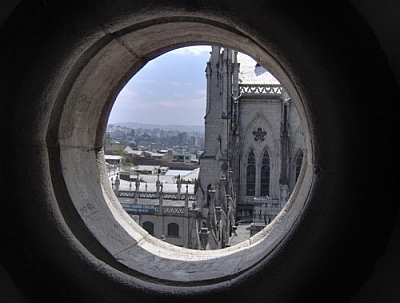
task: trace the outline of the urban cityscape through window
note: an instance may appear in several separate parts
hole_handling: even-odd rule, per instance
[[[175,245],[191,249],[208,250],[221,249],[238,244],[254,235],[272,222],[286,204],[299,176],[305,151],[302,127],[298,113],[293,101],[284,87],[271,73],[250,57],[229,48],[217,46],[192,46],[171,51],[151,61],[130,80],[118,96],[110,115],[104,140],[104,151],[108,177],[116,196],[124,209],[136,223],[153,236]]]

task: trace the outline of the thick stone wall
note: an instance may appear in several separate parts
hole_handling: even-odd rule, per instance
[[[398,210],[395,187],[396,123],[394,105],[398,98],[398,87],[388,61],[396,72],[396,36],[386,33],[399,19],[393,1],[378,3],[353,1],[368,18],[369,23],[346,1],[316,3],[312,1],[256,1],[207,1],[56,1],[13,1],[15,9],[2,25],[0,56],[1,63],[0,99],[2,103],[2,145],[7,147],[7,157],[2,157],[0,231],[2,247],[0,253],[1,297],[16,301],[41,302],[218,302],[222,301],[273,302],[323,301],[384,302],[399,301],[399,271]],[[280,221],[266,232],[234,250],[226,249],[216,255],[189,252],[152,240],[126,218],[113,199],[101,176],[90,178],[94,173],[99,174],[101,162],[100,144],[113,98],[132,74],[157,55],[176,47],[202,43],[225,44],[250,54],[275,70],[292,96],[301,100],[299,110],[303,122],[308,161],[301,179],[310,182],[297,190],[295,202],[290,203]],[[384,38],[381,45],[372,30]],[[96,211],[87,202],[96,203]],[[379,208],[376,197],[379,192]]]

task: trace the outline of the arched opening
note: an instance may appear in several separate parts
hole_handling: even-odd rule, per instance
[[[147,221],[143,223],[143,227],[145,231],[146,230],[150,235],[154,235],[154,223],[150,222],[151,221]]]
[[[204,273],[199,269],[212,263],[214,258],[228,260],[244,254],[244,248],[254,250],[251,260],[260,260],[265,253],[272,250],[279,237],[285,237],[285,230],[293,223],[294,218],[300,214],[306,195],[295,196],[282,208],[290,209],[291,216],[286,216],[287,211],[275,212],[276,224],[282,225],[283,229],[270,224],[270,229],[258,230],[257,235],[250,233],[251,238],[241,243],[229,247],[225,244],[228,234],[217,238],[217,229],[227,227],[230,233],[230,224],[223,224],[224,219],[235,216],[228,213],[228,208],[233,208],[228,196],[221,194],[227,191],[226,182],[229,167],[224,159],[229,153],[223,149],[228,138],[217,133],[213,139],[216,152],[215,159],[204,157],[199,161],[216,161],[226,173],[225,180],[218,182],[203,180],[207,173],[201,177],[203,184],[198,192],[200,202],[204,196],[207,202],[203,204],[196,202],[198,206],[189,213],[189,217],[196,218],[186,225],[193,227],[189,232],[188,243],[192,243],[192,248],[201,248],[206,236],[208,243],[206,247],[219,248],[218,242],[211,239],[224,239],[224,250],[214,254],[197,255],[192,249],[174,248],[159,239],[147,237],[148,234],[159,233],[155,229],[159,224],[152,227],[143,225],[146,230],[142,230],[124,212],[113,192],[121,190],[121,182],[118,178],[110,185],[104,173],[103,152],[101,148],[103,141],[100,131],[104,131],[106,118],[109,114],[111,107],[108,94],[103,107],[97,106],[92,109],[95,113],[93,117],[101,118],[95,132],[95,138],[91,137],[91,132],[85,132],[86,120],[80,120],[78,113],[86,111],[87,104],[95,104],[87,100],[93,89],[99,94],[98,83],[92,88],[92,80],[102,73],[92,74],[89,67],[80,74],[87,80],[82,81],[78,79],[66,101],[67,105],[61,116],[60,123],[61,164],[67,189],[72,197],[72,202],[78,210],[86,226],[91,230],[98,241],[113,255],[118,255],[118,261],[128,268],[142,273],[152,279],[162,279],[167,278],[180,283],[188,282],[196,284],[205,279],[209,281],[219,278],[227,277],[226,273],[212,270]],[[279,77],[287,91],[302,112],[301,99],[292,86],[291,80],[267,52],[258,53],[260,65],[256,66],[258,72],[261,66],[269,66],[273,73]],[[156,192],[160,205],[144,207],[135,201],[129,204],[129,208],[162,216],[168,214],[179,215],[176,211],[164,204],[167,186],[160,181],[157,174]],[[248,196],[253,197],[260,192],[260,169],[256,163],[260,156],[251,151],[248,160],[247,182],[248,188]],[[89,171],[83,171],[78,167],[71,168],[68,160],[70,156],[82,160],[93,161],[95,156],[99,174],[98,179],[90,187],[77,185],[77,181],[83,184],[88,182],[83,179]],[[132,256],[152,256],[167,267],[161,271],[135,260]],[[255,144],[265,144],[269,139],[262,124],[249,132],[253,133]],[[82,206],[93,195],[97,196],[98,205],[93,208],[91,212],[82,212]],[[299,192],[309,190],[313,172],[308,169],[303,186],[299,186]],[[179,273],[166,268],[174,268],[177,262],[192,274],[183,278]],[[169,44],[164,36],[159,38],[167,46],[152,55],[158,56],[177,47]],[[131,61],[130,65],[136,67],[123,70],[121,66],[115,72],[125,72],[125,77],[132,74],[132,70],[136,71],[140,68]],[[82,153],[80,146],[90,144],[96,145],[95,153]],[[219,52],[220,47],[214,47],[217,51],[214,55],[234,59],[234,52]],[[231,49],[231,45],[240,49],[244,46],[238,41],[227,41],[227,49]],[[126,35],[126,43],[136,44],[135,33]],[[186,22],[169,24],[172,29],[188,25]],[[135,200],[141,185],[138,178],[135,182]],[[210,111],[206,111],[206,125],[212,123]],[[226,209],[221,216],[216,207],[218,203]],[[239,275],[241,271],[232,268],[228,270],[234,275]],[[201,232],[207,224],[213,227],[207,233]],[[207,37],[204,41],[218,45],[213,38]],[[75,103],[74,95],[80,96],[81,103]],[[188,262],[192,258],[201,258],[201,262]],[[278,88],[272,87],[272,94],[282,91]],[[225,123],[225,115],[215,112]],[[99,55],[98,62],[102,62],[103,50]],[[266,245],[263,250],[256,249],[258,245]],[[218,81],[225,81],[226,79],[219,74]],[[144,67],[143,62],[138,61],[139,67]],[[70,124],[74,119],[79,121],[73,125]],[[165,258],[171,254],[175,256],[170,259]],[[301,118],[306,124],[306,115]],[[223,197],[220,203],[215,199]],[[127,55],[127,60],[132,60],[131,56]],[[113,232],[103,232],[111,228]],[[118,49],[120,45],[111,44]],[[209,208],[202,213],[202,208]],[[307,134],[307,124],[304,128]],[[74,177],[78,173],[79,179]],[[177,46],[187,45],[183,43]]]
[[[31,254],[39,266],[30,266],[42,279],[38,284],[60,285],[68,280],[64,287],[80,294],[89,291],[93,300],[118,289],[126,300],[132,293],[137,299],[145,292],[151,298],[174,296],[189,298],[198,295],[205,299],[213,295],[223,298],[237,299],[239,285],[257,285],[257,292],[249,294],[249,299],[280,298],[290,301],[302,294],[311,298],[311,287],[320,294],[334,294],[342,299],[361,282],[356,269],[368,259],[376,260],[379,251],[371,253],[350,243],[371,243],[362,235],[378,225],[370,222],[368,208],[357,208],[357,200],[370,197],[371,191],[358,191],[367,180],[359,170],[375,149],[369,150],[367,154],[354,156],[351,152],[367,141],[368,119],[377,120],[371,110],[365,109],[361,118],[351,101],[379,96],[365,93],[366,84],[379,83],[379,77],[371,77],[370,65],[366,69],[364,60],[348,60],[340,54],[351,52],[353,59],[363,55],[346,42],[357,41],[356,31],[343,32],[342,20],[320,18],[315,20],[298,13],[291,15],[287,7],[271,9],[263,6],[258,7],[266,18],[253,18],[259,13],[250,7],[205,4],[204,8],[188,3],[183,7],[153,8],[127,1],[123,10],[107,6],[102,2],[95,5],[96,9],[75,5],[77,14],[69,14],[64,20],[66,28],[56,27],[45,35],[54,39],[35,53],[17,103],[12,105],[15,112],[15,134],[22,134],[15,141],[17,166],[24,174],[13,173],[30,191],[14,191],[20,201],[27,202],[34,197],[36,203],[24,203],[20,227],[31,239],[39,239]],[[295,188],[292,199],[273,225],[235,250],[228,248],[211,257],[206,251],[199,253],[172,247],[161,241],[153,240],[128,219],[111,194],[112,189],[104,182],[101,145],[106,119],[116,94],[127,80],[149,60],[173,48],[201,43],[224,44],[252,55],[271,69],[286,86],[290,95],[298,104],[305,127],[306,156],[300,176],[304,186]],[[67,273],[58,281],[42,283],[45,275],[39,268],[46,268],[46,264],[56,272],[64,267],[74,274],[74,282]],[[339,294],[329,290],[327,285],[342,285],[340,281],[352,281],[357,280]],[[37,160],[30,169],[24,170],[19,166],[28,156]],[[91,291],[89,285],[101,285],[107,281],[110,288]],[[310,279],[299,282],[298,277],[303,272],[310,273]],[[313,16],[324,16],[324,9],[312,9]],[[341,205],[350,210],[346,215],[341,212]],[[346,98],[338,98],[338,91],[344,91]],[[357,222],[352,222],[354,212],[359,214]],[[351,79],[355,72],[363,81]],[[332,242],[326,245],[327,235],[332,235]],[[365,253],[367,257],[362,260],[355,258]],[[97,170],[100,177],[90,178]],[[141,14],[148,8],[152,14]],[[374,166],[377,175],[383,171]],[[268,29],[282,28],[274,33]],[[22,151],[21,146],[33,147]],[[331,29],[332,23],[341,25]],[[31,124],[27,129],[25,118]],[[288,41],[289,36],[297,41]],[[88,20],[87,15],[96,17]],[[338,195],[345,191],[347,196]]]
[[[270,160],[269,156],[268,151],[265,151],[261,161],[261,189],[260,196],[269,196],[270,180]]]
[[[201,234],[201,227],[207,227],[210,233],[205,247],[210,250],[230,247],[248,239],[255,234],[248,225],[257,223],[260,230],[274,219],[284,207],[295,186],[292,158],[293,150],[304,148],[302,127],[296,106],[285,88],[270,72],[254,59],[231,48],[213,45],[180,48],[162,55],[151,61],[132,78],[118,95],[110,115],[104,146],[108,176],[118,200],[129,214],[137,217],[139,221],[152,215],[156,225],[160,225],[167,218],[181,216],[183,241],[178,245],[194,249],[200,249],[199,240],[189,239],[191,234]],[[274,157],[274,168],[272,172],[268,150],[280,151]],[[116,157],[121,157],[121,163],[116,171],[111,161]],[[175,239],[165,238],[166,243],[176,244]],[[206,189],[206,195],[194,188]],[[247,163],[241,173],[241,162]],[[248,154],[241,155],[246,148],[250,150]],[[195,124],[179,125],[180,121]],[[211,218],[215,212],[217,223]],[[154,108],[158,109],[163,115],[154,112]],[[211,191],[214,201],[210,205]],[[235,227],[236,234],[232,232],[231,226]],[[258,218],[251,218],[257,212]],[[194,217],[192,212],[200,212]]]
[[[254,196],[255,195],[256,175],[256,163],[255,156],[253,150],[250,150],[250,151],[247,158],[246,175],[246,195],[250,196]]]
[[[175,237],[179,237],[179,225],[175,223],[169,223],[167,227],[168,231],[168,236]]]
[[[146,277],[146,281],[170,281],[174,286],[189,284],[196,287],[213,287],[215,281],[232,284],[233,278],[241,276],[275,249],[300,214],[307,196],[304,192],[309,191],[313,178],[313,172],[308,165],[304,175],[305,185],[300,188],[296,203],[288,203],[286,207],[290,210],[291,216],[286,216],[286,212],[282,212],[276,223],[281,228],[276,228],[272,225],[252,238],[234,247],[229,247],[211,255],[204,251],[200,253],[191,250],[174,247],[162,241],[150,237],[125,213],[119,204],[107,179],[103,159],[103,135],[110,110],[117,92],[131,75],[144,66],[147,61],[177,47],[202,43],[218,44],[222,42],[228,46],[250,54],[257,54],[258,59],[262,65],[269,66],[285,85],[302,110],[300,97],[297,93],[290,78],[275,61],[274,57],[254,43],[248,44],[247,39],[240,35],[222,41],[213,34],[223,37],[230,32],[216,25],[210,25],[189,16],[187,21],[179,21],[165,24],[158,24],[158,18],[152,19],[151,34],[147,35],[148,26],[134,31],[118,32],[121,36],[117,39],[106,35],[103,42],[95,45],[90,56],[82,55],[82,61],[74,61],[78,64],[73,73],[62,74],[70,84],[68,91],[54,91],[56,96],[48,94],[46,100],[58,100],[62,106],[56,106],[49,117],[49,129],[45,137],[49,147],[56,143],[57,149],[49,155],[49,170],[53,176],[60,174],[60,178],[53,179],[55,194],[59,198],[56,203],[65,217],[66,223],[76,229],[89,230],[91,240],[98,244],[100,248],[88,245],[89,252],[102,257],[112,269],[127,274],[137,272]],[[228,263],[236,258],[243,259],[238,267],[220,270],[219,262]],[[176,32],[198,31],[200,26],[202,34],[201,38],[194,36],[193,40],[188,39],[186,34],[176,36]],[[132,56],[132,49],[137,49],[138,36],[147,38],[139,44],[144,47],[139,56]],[[82,242],[88,241],[85,233],[76,233]],[[177,266],[191,274],[185,275],[176,270]],[[157,266],[139,261],[152,259]],[[209,213],[212,220],[217,219],[217,213]],[[156,49],[151,42],[158,41]],[[74,223],[78,217],[81,225]],[[76,213],[71,212],[71,207],[75,207]],[[108,56],[117,52],[120,56]],[[163,28],[168,30],[169,36],[164,32]],[[64,80],[53,78],[55,82]],[[154,283],[150,287],[158,288]],[[311,147],[311,140],[306,143]],[[162,184],[159,191],[163,193]],[[302,120],[307,121],[305,114]],[[167,291],[173,290],[167,286]],[[133,203],[132,208],[138,207]],[[175,39],[172,44],[171,37]]]
[[[80,84],[73,87],[73,91],[70,95],[66,102],[71,103],[71,107],[67,106],[68,110],[63,112],[60,122],[60,129],[66,134],[61,134],[61,145],[67,147],[61,149],[61,164],[63,168],[68,191],[73,197],[72,202],[79,211],[83,209],[81,205],[88,198],[92,195],[96,195],[101,206],[96,207],[93,212],[80,214],[84,220],[85,224],[93,233],[103,246],[113,254],[118,254],[120,262],[129,268],[143,273],[157,279],[165,276],[165,272],[156,271],[144,264],[135,261],[132,255],[151,255],[155,254],[160,260],[164,260],[166,255],[172,253],[174,256],[177,252],[169,246],[162,243],[157,239],[150,239],[144,231],[139,229],[129,216],[126,216],[113,193],[114,186],[118,192],[120,189],[120,180],[115,180],[113,188],[104,177],[105,170],[104,165],[101,161],[103,156],[103,149],[95,150],[96,163],[99,171],[98,183],[96,182],[90,187],[85,187],[77,186],[77,178],[70,178],[77,173],[81,173],[81,177],[85,176],[88,172],[82,172],[78,167],[71,170],[68,164],[68,159],[72,154],[75,159],[83,156],[90,161],[93,161],[93,154],[89,153],[82,155],[78,146],[89,144],[85,141],[90,138],[90,132],[83,136],[84,130],[84,126],[87,121],[81,120],[80,123],[74,125],[70,134],[71,124],[71,119],[74,119],[74,113],[84,110],[78,107],[88,105],[86,97],[92,94],[87,93],[82,95],[82,90],[93,89],[92,87],[81,87],[80,85],[86,82],[76,82]],[[237,254],[242,255],[244,247],[249,247],[256,246],[264,242],[267,247],[273,248],[269,243],[277,243],[275,237],[284,237],[286,233],[282,233],[282,229],[275,229],[272,223],[271,228],[259,233],[251,239],[240,244],[228,247],[221,253],[213,254],[213,258],[229,258]],[[204,275],[197,270],[191,270],[192,265],[196,268],[205,266],[211,262],[211,255],[206,255],[206,259],[199,263],[184,262],[184,267],[188,266],[187,270],[193,273],[188,277],[184,278],[194,283],[201,281],[205,278],[210,281],[218,277],[227,276],[217,271],[211,271]],[[160,200],[160,207],[143,207],[135,202],[130,204],[129,208],[142,211],[156,213],[163,216],[167,213],[175,213],[172,209],[164,207],[163,203],[164,199],[164,186],[160,181],[157,192]],[[300,98],[296,95],[296,91],[290,88],[291,82],[285,73],[272,63],[275,61],[267,53],[261,52],[267,57],[259,59],[262,65],[270,65],[275,74],[281,76],[289,93],[293,96],[296,102],[300,102]],[[96,140],[91,142],[99,146],[103,143],[102,137],[99,132],[105,129],[104,119],[109,115],[110,105],[107,102],[104,108],[97,112],[103,118],[100,125],[97,129],[96,136]],[[222,224],[218,225],[216,221],[223,219],[228,217],[228,210],[225,211],[225,215],[219,218],[217,209],[214,213],[210,208],[205,218],[214,227],[223,226],[229,227],[230,224]],[[197,191],[207,198],[207,202],[209,207],[213,208],[215,195],[210,192],[216,187],[212,186],[206,188],[207,192],[205,194],[203,185],[202,190]],[[199,230],[196,246],[200,247],[202,233],[201,228],[205,222],[194,222],[201,217],[191,214],[197,219],[191,223],[194,230]],[[110,224],[112,229],[119,228],[116,224],[116,221],[119,225],[122,232],[118,232],[119,237],[111,236],[109,237],[107,232],[98,232],[109,228]],[[302,198],[297,200],[298,206],[292,207],[294,199],[284,207],[292,209],[298,209],[294,212],[300,213],[301,205],[305,202],[304,195]],[[256,179],[255,156],[253,152],[253,168],[254,176],[252,194],[254,196],[256,190],[255,186],[260,184]],[[191,250],[179,250],[179,253],[188,258],[194,257],[195,259],[200,258]],[[173,272],[168,274],[168,279],[180,281],[182,277],[177,273]],[[79,108],[73,107],[74,99],[71,97],[75,94],[81,95],[81,103],[74,105]],[[311,175],[308,175],[304,190],[309,190],[309,185],[312,181],[312,172],[308,171]],[[253,257],[255,261],[264,255],[264,251],[260,251],[254,247],[255,251],[258,251]],[[265,135],[262,129],[257,137],[260,143],[264,142]],[[166,267],[175,266],[173,262],[182,262],[181,256],[172,262],[168,261]],[[222,193],[225,182],[221,180],[221,182],[218,186],[218,190]],[[196,238],[195,234],[191,233],[188,242],[193,243]],[[288,223],[276,223],[279,224],[284,224],[288,229],[293,219],[288,217]],[[227,196],[227,200],[220,205],[229,208],[229,200]],[[284,222],[285,212],[281,212],[281,218],[276,222]],[[222,156],[227,153],[220,149],[219,154]],[[220,148],[224,143],[222,137],[219,142]],[[127,250],[122,248],[126,246],[132,247]],[[86,219],[94,217],[97,220],[88,220]],[[135,186],[140,187],[137,179]],[[101,220],[99,219],[106,216],[107,220]],[[108,214],[105,206],[109,208],[110,212]],[[213,39],[206,41],[216,43]],[[223,163],[221,162],[223,170],[225,167]],[[226,235],[220,238],[227,239]],[[241,44],[233,43],[234,45],[238,46]],[[103,199],[99,194],[103,193]],[[271,238],[271,234],[277,234]],[[167,50],[172,49],[171,45]],[[100,110],[98,107],[93,110]],[[130,40],[132,44],[135,40]],[[92,74],[95,79],[96,74]],[[69,112],[70,108],[74,112]],[[213,247],[218,247],[215,243]],[[177,23],[172,26],[178,26]]]

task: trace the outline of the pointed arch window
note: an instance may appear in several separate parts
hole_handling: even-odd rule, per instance
[[[270,180],[270,158],[268,152],[266,151],[263,156],[261,164],[261,183],[260,196],[269,196]]]
[[[254,196],[255,194],[256,171],[256,165],[255,158],[253,150],[251,150],[248,156],[247,162],[246,173],[246,195],[249,196]]]
[[[302,164],[303,156],[303,152],[301,151],[298,156],[296,160],[295,169],[295,180],[297,183],[298,177],[299,177]]]

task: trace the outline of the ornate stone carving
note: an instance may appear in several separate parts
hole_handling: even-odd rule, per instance
[[[280,85],[240,85],[240,94],[242,94],[247,95],[245,94],[257,95],[261,94],[264,95],[279,96],[281,95],[283,91],[283,87]]]
[[[254,141],[264,141],[265,139],[265,135],[266,137],[267,132],[262,130],[262,128],[258,128],[257,131],[253,131],[252,133],[254,136]]]

